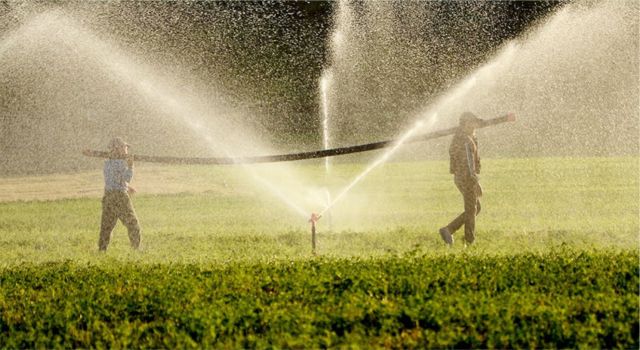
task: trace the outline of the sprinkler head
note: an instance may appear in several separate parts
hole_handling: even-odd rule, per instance
[[[315,213],[312,213],[310,218],[309,221],[310,223],[315,224],[322,216]]]

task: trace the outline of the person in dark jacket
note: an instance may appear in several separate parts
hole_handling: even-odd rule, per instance
[[[475,218],[479,213],[481,208],[480,201],[482,194],[482,189],[480,185],[478,176],[481,167],[477,139],[475,133],[476,128],[482,125],[483,120],[477,117],[472,112],[465,112],[460,117],[458,130],[453,138],[449,149],[450,159],[450,171],[454,176],[454,183],[463,196],[464,206],[464,212],[458,216],[445,227],[440,228],[439,232],[441,237],[447,245],[452,245],[454,241],[453,234],[464,225],[464,236],[465,244],[469,245],[473,243],[475,239]]]
[[[131,201],[130,195],[136,192],[134,188],[130,185],[133,175],[133,171],[134,165],[133,158],[128,152],[129,145],[121,138],[117,137],[110,141],[109,146],[109,158],[105,160],[103,172],[104,173],[105,189],[104,195],[102,201],[102,213],[100,233],[98,247],[100,251],[106,251],[111,237],[112,232],[119,219],[127,227],[130,244],[134,249],[138,249],[140,245],[140,227],[137,216]]]

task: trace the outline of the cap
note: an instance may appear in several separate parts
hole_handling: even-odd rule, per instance
[[[108,147],[111,150],[113,150],[119,147],[125,146],[129,146],[129,144],[125,142],[122,138],[118,137],[115,137],[109,142]]]
[[[465,125],[469,123],[472,123],[477,124],[482,122],[483,120],[471,112],[466,112],[462,113],[459,119],[459,124],[461,125]]]

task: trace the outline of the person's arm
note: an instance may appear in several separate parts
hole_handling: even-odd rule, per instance
[[[475,149],[474,156],[474,166],[475,174],[480,174],[481,172],[481,163],[479,154],[478,150],[479,148],[477,139],[474,135],[473,139],[474,149]]]
[[[131,168],[125,168],[122,174],[122,180],[127,183],[128,183],[132,180],[133,176],[133,169]]]
[[[128,183],[132,180],[133,176],[133,171],[134,165],[133,158],[134,157],[130,156],[126,158],[127,166],[124,170],[123,173],[123,180],[127,183]]]
[[[476,193],[479,197],[483,195],[483,190],[480,185],[475,166],[476,164],[476,155],[473,151],[470,140],[465,143],[465,148],[466,152],[468,168],[470,177],[474,183]],[[478,171],[479,173],[479,168]]]
[[[469,176],[477,181],[477,177],[475,169],[475,162],[474,153],[472,149],[469,141],[465,142],[465,147],[467,162],[469,172]]]
[[[133,177],[133,169],[134,167],[133,156],[131,155],[126,158],[127,163],[127,167],[124,173],[124,178],[126,179],[126,183],[127,191],[129,194],[133,194],[137,192],[136,189],[129,184]]]

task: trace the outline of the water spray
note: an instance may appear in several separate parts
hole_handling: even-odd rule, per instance
[[[209,129],[203,118],[193,117],[200,115],[209,115],[203,107],[187,103],[187,96],[180,93],[158,79],[154,79],[153,69],[143,65],[137,64],[122,51],[83,28],[77,21],[61,12],[57,11],[50,11],[38,17],[43,23],[38,23],[38,30],[42,31],[47,28],[54,28],[58,31],[56,38],[61,40],[63,44],[77,53],[82,53],[97,63],[100,68],[123,82],[136,89],[138,93],[151,101],[166,114],[187,126],[193,132],[204,140],[210,149],[221,150],[234,162],[230,152],[234,148],[216,140],[228,138],[230,135],[214,135],[215,130]],[[305,218],[308,211],[303,209],[283,191],[281,187],[274,184],[262,175],[243,163],[243,170],[285,204]],[[82,154],[106,158],[110,157],[107,152],[92,151],[88,150]],[[144,156],[134,156],[134,160],[143,162],[147,161]],[[227,126],[219,129],[232,130]]]
[[[322,123],[323,145],[323,149],[326,150],[330,148],[329,119],[329,104],[328,95],[332,77],[332,73],[330,69],[328,69],[323,72],[320,82],[321,107],[322,113]],[[330,157],[325,157],[325,178],[328,179],[330,171]],[[325,192],[328,206],[331,201],[331,195],[329,189],[325,187]],[[325,215],[329,223],[329,227],[332,228],[331,212],[327,212]]]
[[[425,125],[425,121],[418,121],[412,129],[411,129],[393,144],[393,147],[372,163],[359,175],[340,192],[320,213],[321,215],[328,211],[337,203],[355,186],[363,179],[374,169],[384,162],[403,145],[407,143],[414,142],[418,140],[424,140],[428,138],[434,138],[457,133],[458,127],[452,128],[418,136],[413,136],[414,131]],[[515,121],[515,113],[509,113],[501,117],[487,120],[482,120],[475,128],[480,128],[505,122],[510,122]],[[426,124],[430,126],[437,119],[437,113],[433,113],[426,122]]]
[[[323,74],[320,81],[320,86],[322,114],[322,120],[323,146],[324,150],[329,149],[329,112],[328,91],[330,86],[331,80],[331,71],[327,70]],[[329,159],[328,156],[325,160],[325,170],[328,175],[329,169]]]
[[[333,222],[332,218],[331,211],[324,211],[326,212],[322,215],[326,217],[326,221],[328,221],[328,226],[330,231],[334,230],[333,229]],[[325,188],[326,207],[327,206],[328,207],[332,204],[332,200],[331,194],[328,188]]]

